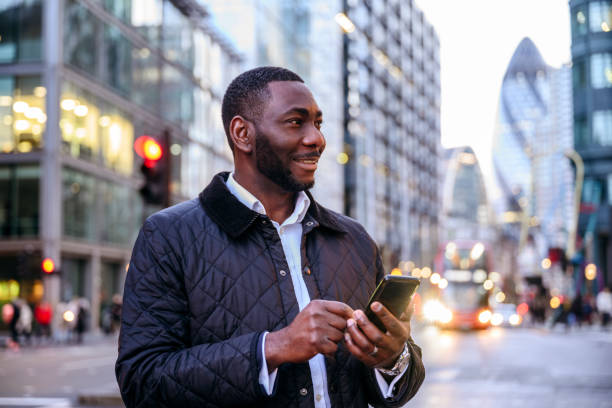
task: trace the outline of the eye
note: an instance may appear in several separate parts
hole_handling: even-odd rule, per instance
[[[322,126],[323,122],[322,120],[316,120],[315,123],[315,127],[320,130]]]
[[[300,126],[302,123],[303,125],[303,120],[299,118],[292,118],[287,120],[287,123],[289,123],[293,125]]]

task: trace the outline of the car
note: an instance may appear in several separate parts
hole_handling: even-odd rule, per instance
[[[496,305],[493,309],[493,313],[491,319],[491,323],[493,326],[497,326],[514,327],[519,326],[522,322],[522,318],[517,312],[515,304],[505,303],[501,303]]]

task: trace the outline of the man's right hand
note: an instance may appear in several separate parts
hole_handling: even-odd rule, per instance
[[[347,320],[353,317],[353,310],[347,305],[338,301],[312,300],[295,318],[289,326],[278,331],[268,333],[265,343],[265,355],[269,373],[274,370],[283,363],[289,362],[296,363],[306,362],[318,353],[332,355],[337,349],[337,343],[342,340]]]

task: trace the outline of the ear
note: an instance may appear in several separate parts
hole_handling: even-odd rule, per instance
[[[247,120],[241,116],[237,115],[232,118],[229,128],[230,136],[234,146],[234,148],[244,153],[248,154],[252,153],[253,148],[254,136],[255,133],[252,124]]]

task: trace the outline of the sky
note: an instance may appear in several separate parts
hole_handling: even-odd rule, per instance
[[[494,125],[497,112],[499,92],[505,71],[516,48],[524,37],[530,37],[548,64],[556,68],[571,61],[571,52],[569,6],[566,0],[415,0],[418,6],[425,14],[427,20],[434,26],[440,41],[441,87],[441,134],[443,148],[467,145],[473,146],[478,156],[486,179],[492,177],[490,154]]]

